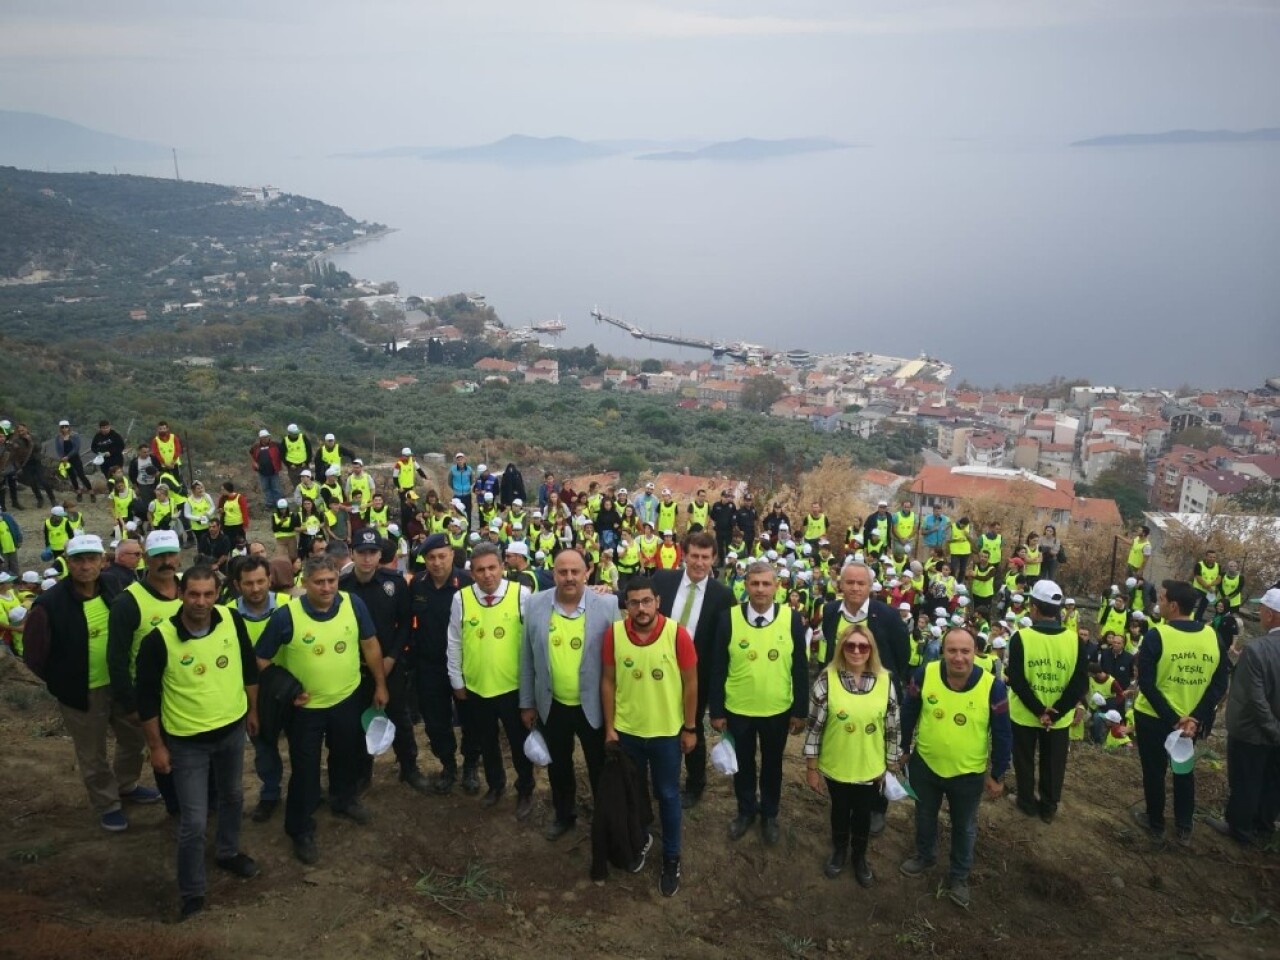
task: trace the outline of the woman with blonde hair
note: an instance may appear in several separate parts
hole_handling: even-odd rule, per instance
[[[829,880],[839,876],[852,853],[854,877],[860,886],[869,887],[874,879],[866,858],[872,809],[882,788],[887,769],[897,771],[900,759],[898,700],[890,676],[881,663],[874,638],[864,622],[844,625],[837,637],[837,654],[814,682],[804,749],[807,785],[817,793],[827,792],[831,800],[832,854],[823,871]]]

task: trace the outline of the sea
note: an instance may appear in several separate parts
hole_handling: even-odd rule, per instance
[[[334,263],[362,278],[397,281],[403,294],[480,293],[511,328],[558,318],[568,327],[555,342],[624,355],[693,358],[706,352],[652,344],[591,320],[593,307],[652,331],[823,353],[862,351],[910,357],[925,353],[953,364],[953,381],[1006,386],[1062,376],[1127,386],[1253,387],[1280,370],[1280,143],[1081,147],[1042,142],[922,141],[879,145],[751,162],[664,162],[621,156],[561,165],[436,162],[419,159],[186,157],[183,176],[251,186],[267,184],[339,205],[356,218],[388,224],[395,231],[337,254]]]

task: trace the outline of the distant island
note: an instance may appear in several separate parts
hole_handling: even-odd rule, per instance
[[[1176,130],[1150,134],[1123,134],[1102,136],[1073,142],[1070,146],[1081,146],[1085,147],[1104,146],[1182,145],[1189,144],[1268,142],[1280,141],[1280,128],[1263,128],[1249,131],[1215,130],[1211,131],[1191,130]]]
[[[808,153],[847,149],[852,145],[831,140],[818,138],[770,140],[743,138],[734,141],[718,142],[694,151],[673,151],[643,154],[637,159],[665,161],[687,161],[702,160],[725,161],[760,160]]]

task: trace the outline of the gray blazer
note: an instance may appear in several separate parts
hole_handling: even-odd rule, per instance
[[[536,707],[539,717],[546,722],[552,701],[552,692],[548,645],[555,590],[549,589],[532,594],[526,602],[520,664],[519,706],[523,709]],[[620,616],[616,596],[599,594],[588,588],[585,594],[585,639],[580,671],[580,684],[582,707],[586,718],[593,728],[599,729],[603,723],[600,693],[602,666],[603,635],[606,628]]]

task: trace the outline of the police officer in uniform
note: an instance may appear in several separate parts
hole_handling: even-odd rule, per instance
[[[285,831],[293,840],[295,856],[308,865],[318,860],[313,813],[320,802],[320,770],[322,745],[328,743],[329,797],[334,813],[363,825],[369,822],[370,815],[356,797],[361,757],[366,753],[361,723],[364,700],[360,697],[361,657],[374,680],[373,705],[382,709],[388,702],[381,649],[372,619],[362,600],[338,591],[338,563],[329,556],[314,556],[305,562],[302,575],[306,593],[275,612],[254,648],[260,670],[266,668],[283,647],[282,666],[304,687],[288,730],[291,771],[286,800]]]
[[[782,788],[782,760],[788,735],[801,733],[807,713],[807,647],[803,617],[795,610],[775,602],[776,575],[771,564],[759,560],[748,567],[746,579],[748,602],[725,611],[719,617],[710,684],[709,711],[712,727],[733,737],[739,766],[734,778],[738,814],[729,825],[730,840],[741,839],[760,814],[763,842],[774,846],[781,836],[777,820]],[[760,746],[760,771],[757,785],[756,742]]]
[[[1013,742],[1013,763],[1017,785],[1017,807],[1024,813],[1052,823],[1060,800],[1069,749],[1069,729],[1088,684],[1087,663],[1076,635],[1062,626],[1059,618],[1063,599],[1061,588],[1050,580],[1040,580],[1031,588],[1032,626],[1020,629],[1010,637],[1005,677],[1012,696],[1009,702]],[[1039,750],[1039,798],[1036,797],[1036,754]]]
[[[217,607],[219,584],[211,566],[199,565],[187,571],[181,584],[181,609],[143,637],[137,656],[137,705],[155,771],[173,778],[182,815],[178,827],[177,870],[182,919],[203,910],[206,887],[204,852],[210,775],[216,781],[218,805],[215,862],[219,868],[246,879],[258,873],[257,864],[239,849],[242,808],[242,772],[245,735],[257,733],[257,667],[244,624],[236,613]]]
[[[373,620],[382,652],[383,667],[390,699],[386,711],[396,728],[393,749],[400,768],[400,780],[420,792],[427,792],[430,786],[418,767],[416,743],[410,705],[413,686],[409,667],[412,657],[412,604],[408,586],[402,575],[380,566],[384,542],[375,529],[365,528],[355,534],[351,550],[354,560],[352,569],[340,577],[338,588],[363,601]],[[372,777],[373,757],[365,753],[362,757],[362,785]]]

